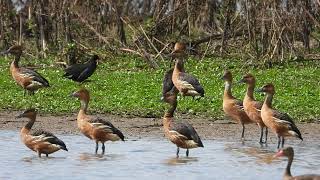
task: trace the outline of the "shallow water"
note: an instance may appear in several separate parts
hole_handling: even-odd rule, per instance
[[[56,135],[65,142],[70,152],[63,151],[59,151],[46,158],[47,157],[38,158],[36,153],[29,150],[22,144],[19,138],[18,132],[12,131],[0,131],[0,145],[1,149],[0,154],[0,179],[60,179],[142,179],[153,178],[154,180],[159,179],[228,179],[257,179],[261,180],[270,178],[281,179],[287,160],[284,158],[274,160],[272,157],[276,151],[275,144],[270,143],[268,147],[261,147],[258,143],[251,141],[247,141],[243,144],[239,142],[234,142],[218,140],[208,140],[203,142],[206,148],[191,149],[189,158],[185,157],[185,150],[181,149],[179,160],[175,156],[176,147],[165,139],[140,139],[136,140],[130,139],[125,142],[106,143],[106,156],[94,155],[95,143],[80,135]],[[292,173],[296,175],[308,173],[320,173],[320,164],[319,141],[315,142],[304,142],[300,143],[296,142],[288,142],[294,146],[296,154],[292,169]]]

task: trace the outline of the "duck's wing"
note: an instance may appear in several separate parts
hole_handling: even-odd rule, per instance
[[[288,127],[289,131],[289,133],[303,140],[303,139],[299,130],[295,124],[292,118],[286,113],[281,112],[276,110],[273,110],[273,118],[276,122],[284,125]]]
[[[87,65],[82,71],[78,77],[77,80],[81,82],[85,80],[93,74],[96,69],[96,67],[97,67],[95,62],[90,62],[92,63],[88,64]]]
[[[51,133],[43,130],[37,130],[33,131],[30,135],[32,136],[33,140],[34,141],[38,141],[47,142],[53,145],[57,145],[58,146],[62,149],[68,151],[68,150],[64,142]]]
[[[33,70],[26,68],[21,67],[20,70],[20,74],[24,77],[26,77],[32,79],[32,81],[35,81],[35,83],[40,84],[45,87],[49,87],[50,86],[48,80],[47,80],[37,72]]]
[[[167,92],[170,92],[174,87],[175,89],[175,87],[172,80],[173,68],[169,70],[165,73],[162,83],[162,93],[163,97]]]
[[[197,78],[194,77],[194,76],[187,73],[181,72],[178,77],[181,82],[185,87],[189,89],[193,89],[197,91],[202,96],[204,96],[204,92],[205,93],[203,88],[199,82]]]
[[[175,131],[185,137],[186,140],[192,140],[197,143],[199,147],[203,147],[203,144],[200,138],[195,130],[192,126],[192,125],[187,122],[183,122],[179,123],[174,123],[172,127],[171,126],[170,131]]]
[[[235,100],[235,105],[239,110],[244,111],[243,101],[236,99]]]
[[[78,77],[87,66],[87,62],[86,64],[74,64],[70,66],[65,69],[64,68],[65,74],[63,76],[69,79],[78,78]]]
[[[113,124],[111,122],[104,120],[100,118],[96,118],[88,121],[94,128],[97,128],[107,133],[110,133],[118,135],[121,140],[124,141],[124,136],[122,132],[120,130],[113,126]]]

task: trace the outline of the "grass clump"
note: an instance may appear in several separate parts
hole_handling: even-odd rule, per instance
[[[261,87],[266,83],[271,82],[275,84],[276,90],[276,94],[274,100],[274,107],[282,111],[287,112],[296,120],[303,121],[310,121],[320,118],[320,107],[318,106],[320,98],[320,74],[319,65],[295,63],[274,67],[270,69],[247,67],[242,65],[238,60],[230,60],[215,58],[205,58],[200,62],[194,59],[189,59],[185,65],[186,71],[196,76],[200,81],[206,91],[205,98],[195,101],[189,97],[179,98],[178,112],[185,114],[206,117],[217,118],[223,118],[222,106],[223,82],[220,78],[224,69],[228,68],[233,72],[235,82],[239,80],[245,73],[249,72],[255,75],[257,80],[257,87]],[[84,85],[91,93],[90,112],[109,113],[127,116],[154,117],[161,117],[166,106],[160,102],[161,90],[161,86],[163,75],[170,65],[170,63],[162,62],[160,70],[153,70],[149,69],[145,61],[137,57],[125,56],[119,56],[109,60],[105,60],[99,64],[96,73],[89,79],[92,81]],[[14,83],[9,72],[9,62],[11,57],[5,58],[0,58],[0,89],[2,93],[0,95],[0,108],[4,110],[18,110],[27,108],[32,106],[45,113],[62,114],[79,111],[79,102],[68,95],[77,90],[80,86],[70,80],[62,78],[63,70],[56,67],[48,66],[52,63],[50,59],[43,63],[39,63],[40,60],[34,60],[34,64],[42,64],[38,72],[48,79],[51,85],[49,89],[42,89],[37,92],[35,96],[29,96],[23,97],[23,90]],[[237,84],[233,86],[233,93],[236,98],[243,99],[246,89],[245,85],[239,85]],[[262,101],[264,97],[256,93],[256,98]],[[24,59],[20,62],[24,64]],[[31,64],[33,60],[29,60]]]

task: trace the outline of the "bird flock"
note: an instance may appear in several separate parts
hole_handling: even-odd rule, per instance
[[[292,147],[288,147],[284,148],[285,137],[292,136],[303,140],[300,132],[293,120],[288,114],[272,108],[272,102],[275,91],[275,87],[271,82],[259,89],[255,89],[256,79],[252,74],[246,74],[240,79],[238,83],[244,83],[248,86],[246,92],[243,102],[232,95],[232,88],[233,80],[232,73],[227,69],[221,78],[224,82],[223,105],[223,110],[226,115],[238,123],[242,126],[241,140],[244,141],[245,128],[245,124],[253,123],[257,124],[260,129],[260,133],[259,144],[267,144],[269,128],[278,138],[278,142],[277,147],[279,150],[275,156],[279,157],[284,156],[288,157],[288,163],[283,178],[286,179],[303,179],[320,180],[320,175],[305,175],[292,177],[290,170],[294,155],[294,151]],[[176,42],[173,51],[169,54],[175,61],[174,68],[168,70],[164,76],[162,86],[162,101],[169,105],[165,112],[163,118],[163,128],[165,136],[174,144],[177,146],[176,156],[179,157],[180,148],[186,149],[186,156],[189,156],[189,149],[201,147],[204,147],[200,137],[192,125],[187,122],[175,122],[174,117],[174,113],[178,104],[178,95],[196,97],[200,98],[205,96],[205,92],[198,79],[194,76],[186,72],[184,65],[187,56],[186,52],[188,48],[184,43]],[[84,88],[80,88],[69,96],[76,98],[80,101],[80,108],[77,118],[77,126],[81,133],[96,143],[95,153],[97,154],[99,149],[99,143],[101,143],[101,154],[105,154],[105,141],[112,141],[125,140],[123,133],[110,122],[98,117],[87,114],[88,105],[90,100],[90,94],[88,90]],[[61,149],[68,151],[65,143],[53,134],[43,130],[31,130],[36,119],[37,111],[33,108],[29,108],[15,118],[29,118],[28,123],[21,129],[20,134],[22,141],[28,148],[38,153],[39,158],[43,154],[47,156]],[[19,45],[15,45],[0,54],[12,54],[14,58],[10,66],[10,70],[12,77],[16,83],[24,89],[24,95],[28,94],[32,95],[39,89],[45,87],[50,87],[49,83],[44,77],[34,70],[19,66],[20,57],[25,49]],[[78,83],[86,81],[94,72],[97,67],[97,63],[99,56],[93,55],[89,61],[83,64],[75,64],[66,68],[63,77],[70,79]],[[257,101],[254,97],[254,92],[266,93],[264,102]]]

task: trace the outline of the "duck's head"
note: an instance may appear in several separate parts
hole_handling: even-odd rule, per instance
[[[33,108],[29,109],[26,110],[22,113],[15,117],[18,118],[24,118],[22,117],[30,118],[30,119],[35,117],[37,113],[37,111]]]
[[[280,149],[275,155],[275,157],[283,157],[281,156],[292,157],[294,155],[294,151],[292,147],[285,147],[287,148]]]
[[[97,62],[100,58],[98,55],[94,54],[91,58],[93,61]]]
[[[256,90],[257,92],[261,92],[262,94],[262,92],[268,94],[273,94],[271,95],[275,94],[275,88],[273,84],[271,83],[269,83],[265,85],[261,88]]]
[[[255,77],[251,74],[249,73],[244,76],[243,77],[239,82],[239,83],[254,84],[255,84],[255,80],[256,82]]]
[[[228,82],[232,82],[233,76],[232,78],[232,74],[229,70],[225,70],[223,76],[222,75],[221,79]]]
[[[81,89],[71,94],[70,96],[75,97],[81,100],[83,100],[87,102],[89,102],[90,98],[89,91],[87,89],[83,88],[81,88]]]
[[[19,45],[15,45],[11,46],[8,50],[1,52],[1,54],[11,54],[17,56],[21,56],[22,53],[24,49],[23,46]]]
[[[176,42],[178,43],[175,43],[173,51],[171,52],[171,56],[174,58],[182,58],[186,56],[186,51],[187,47],[185,43],[180,42]]]

